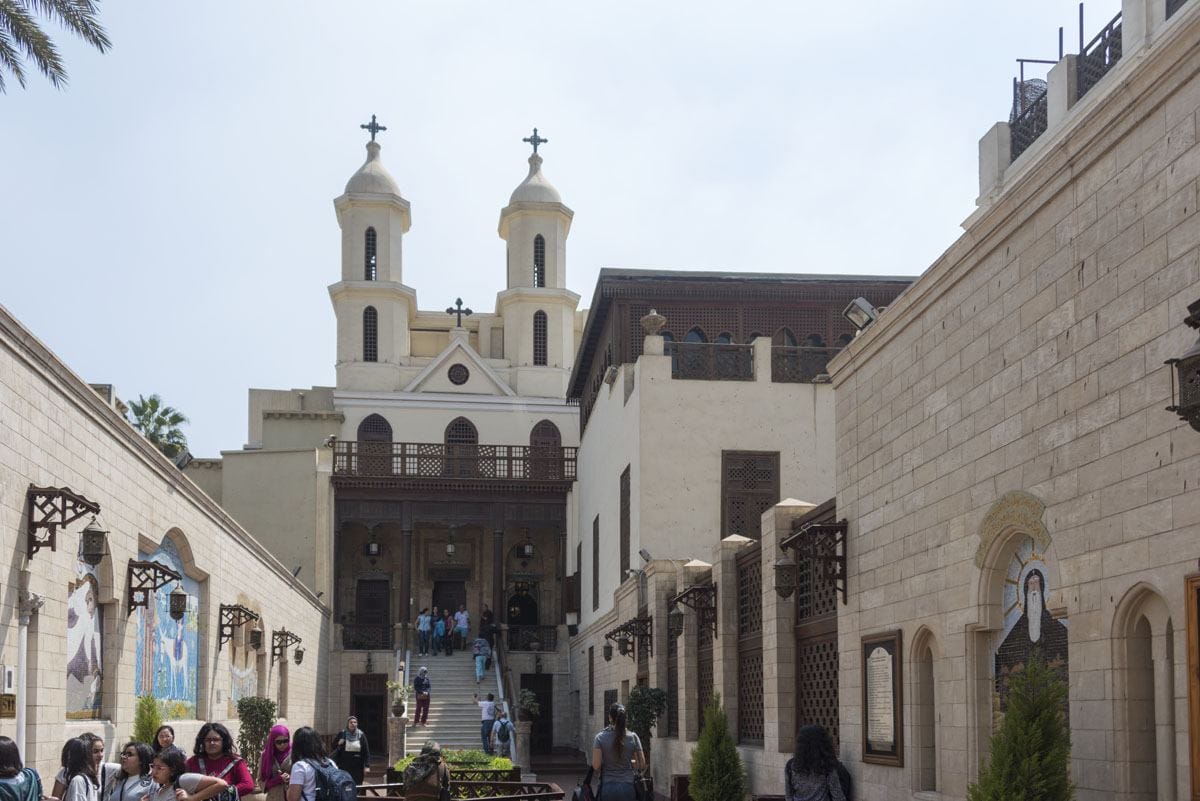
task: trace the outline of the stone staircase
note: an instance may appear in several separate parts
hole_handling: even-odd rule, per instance
[[[482,681],[477,686],[474,671],[474,659],[468,649],[447,657],[443,655],[422,657],[414,657],[413,665],[428,667],[432,688],[428,720],[425,726],[409,726],[406,733],[406,753],[411,754],[418,753],[426,741],[435,740],[445,749],[481,749],[480,729],[481,715],[473,696],[476,691],[484,699],[488,692],[496,693],[495,669],[487,671]],[[410,702],[410,709],[415,710],[415,700]]]

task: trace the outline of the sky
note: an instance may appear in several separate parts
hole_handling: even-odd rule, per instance
[[[567,284],[587,307],[601,267],[918,276],[954,242],[978,195],[977,142],[994,123],[1008,118],[1017,58],[1056,59],[1061,25],[1068,53],[1078,50],[1078,6],[1064,0],[914,0],[910,2],[499,2],[221,1],[188,4],[107,0],[100,11],[114,48],[101,55],[49,23],[71,78],[60,91],[38,75],[0,95],[0,302],[86,381],[114,384],[122,399],[157,393],[191,418],[184,430],[197,457],[241,448],[247,437],[247,389],[333,385],[336,324],[326,288],[340,277],[340,236],[332,202],[365,158],[363,123],[378,114],[383,161],[412,205],[412,229],[404,238],[404,282],[416,290],[421,309],[443,309],[459,297],[475,310],[490,311],[505,281],[504,244],[496,234],[499,212],[526,173],[531,128],[545,138],[543,171],[575,213],[567,248]],[[1087,40],[1119,11],[1119,0],[1095,0],[1085,10]]]

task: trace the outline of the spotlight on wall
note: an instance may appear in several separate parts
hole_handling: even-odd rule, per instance
[[[849,303],[842,313],[844,317],[860,331],[864,330],[878,318],[878,310],[864,298],[858,297]]]
[[[652,558],[648,550],[644,548],[640,548],[638,552],[643,561],[648,562],[652,561]]]

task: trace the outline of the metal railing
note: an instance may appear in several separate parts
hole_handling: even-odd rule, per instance
[[[342,649],[347,650],[389,650],[393,647],[394,641],[393,626],[386,624],[344,624],[342,632]]]
[[[827,374],[827,363],[841,350],[837,348],[796,346],[774,346],[772,350],[771,373],[771,382],[782,383],[810,383],[818,375]]]
[[[1048,91],[1044,84],[1039,87],[1030,82],[1021,82],[1014,78],[1013,90],[1014,94],[1013,118],[1010,124],[1011,144],[1011,161],[1015,161],[1031,144],[1048,129]],[[1035,89],[1033,96],[1029,96],[1031,88]]]
[[[696,380],[727,380],[754,381],[753,346],[746,344],[725,344],[690,342],[669,342],[665,352],[672,357],[672,378]]]
[[[517,702],[519,698],[513,691],[512,677],[508,665],[508,656],[502,631],[500,636],[496,637],[493,651],[498,703],[502,704],[507,711],[514,728],[514,732],[519,719],[518,714]],[[519,737],[512,736],[509,745],[510,753],[509,757],[513,765],[523,765],[519,752]],[[525,763],[523,766],[528,770],[530,766]]]
[[[529,651],[552,652],[557,650],[557,627],[548,625],[512,625],[508,626],[507,647],[508,651]]]
[[[508,445],[465,445],[434,443],[349,441],[334,443],[334,476],[382,476],[428,478],[459,478],[574,481],[576,477],[576,448]]]
[[[1081,42],[1080,52],[1077,62],[1077,98],[1081,99],[1120,59],[1122,54],[1122,16],[1119,12],[1085,47]],[[1082,40],[1082,4],[1080,10]]]

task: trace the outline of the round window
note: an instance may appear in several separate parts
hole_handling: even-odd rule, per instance
[[[448,377],[451,382],[456,385],[461,385],[466,383],[470,375],[468,368],[464,364],[456,363],[451,366],[448,371]]]

